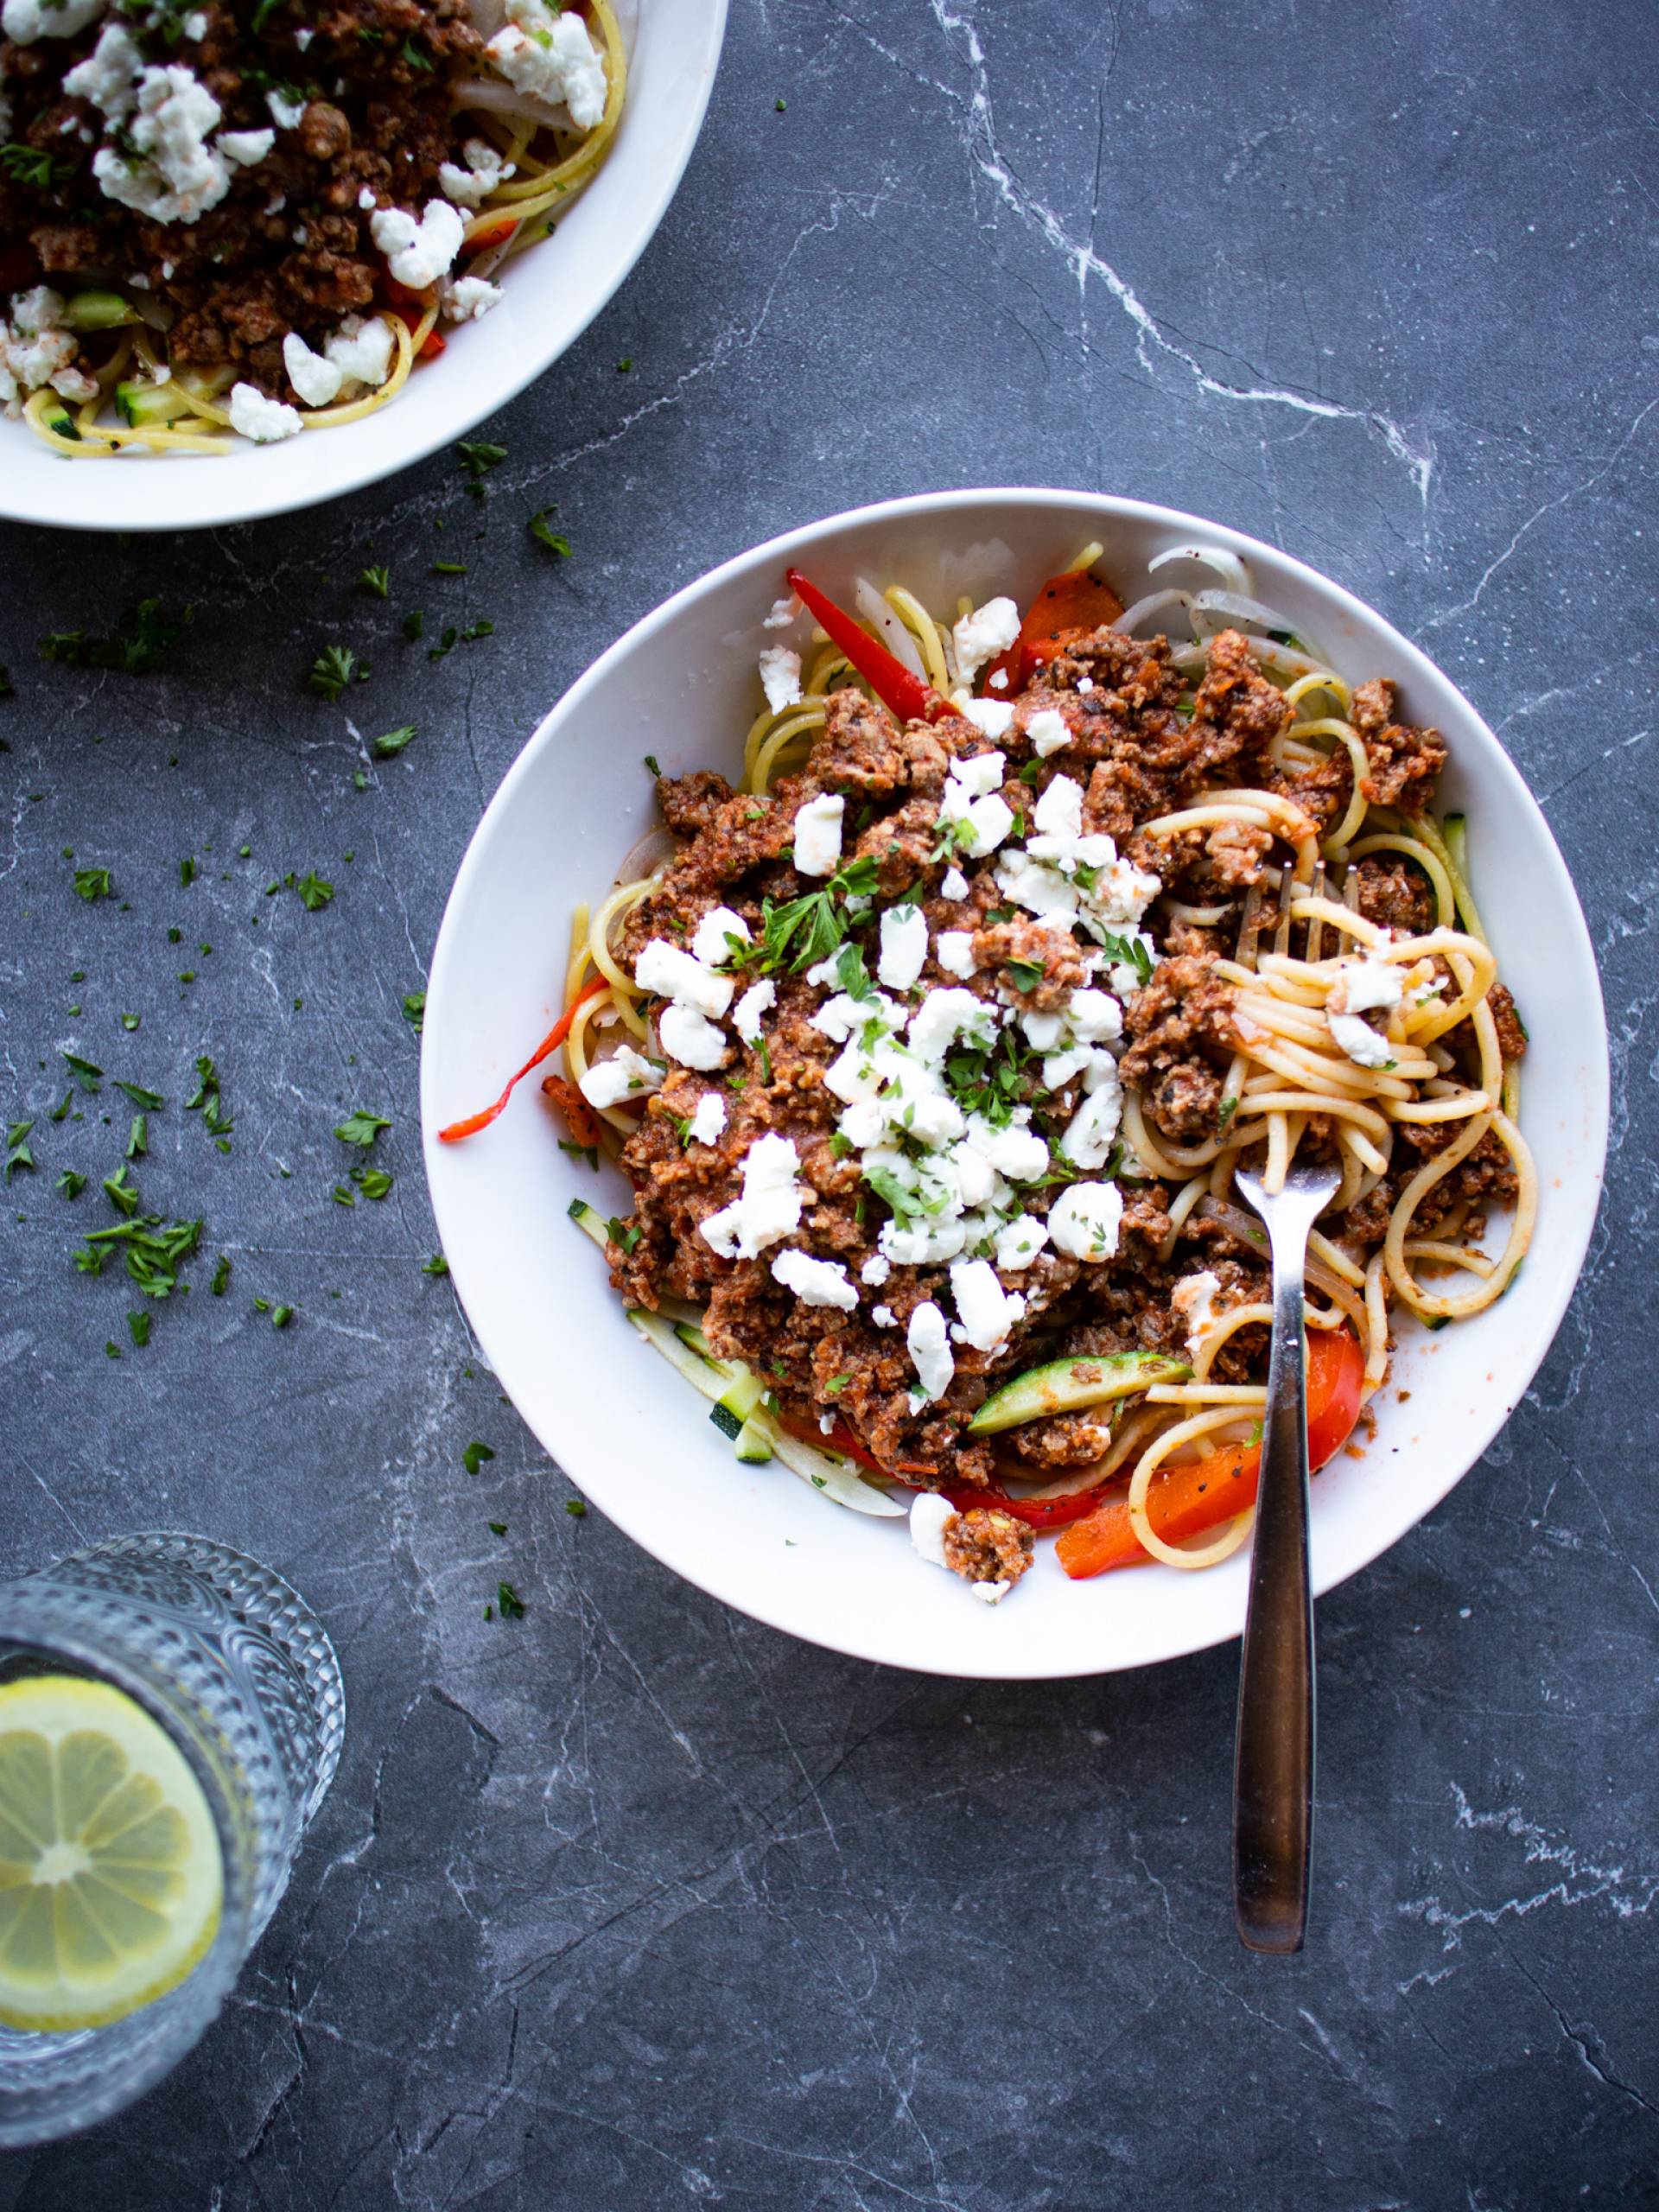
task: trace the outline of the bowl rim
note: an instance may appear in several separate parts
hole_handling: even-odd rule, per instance
[[[705,14],[699,42],[707,60],[681,112],[682,123],[653,188],[644,193],[628,226],[632,237],[594,294],[582,318],[558,335],[551,348],[530,346],[519,356],[507,342],[505,327],[493,348],[494,372],[475,377],[476,399],[423,430],[416,429],[389,454],[368,455],[348,435],[356,425],[341,426],[342,466],[324,486],[292,487],[292,475],[279,466],[266,467],[252,489],[232,499],[207,500],[188,515],[122,512],[44,512],[27,487],[22,495],[8,488],[9,471],[0,467],[0,520],[64,531],[144,533],[230,527],[321,506],[397,475],[424,461],[518,398],[531,383],[553,367],[599,319],[651,245],[677,193],[700,138],[715,86],[728,28],[729,0],[677,0],[677,5],[698,6]],[[113,465],[118,485],[123,472],[168,465],[167,455],[153,455]],[[0,434],[29,435],[22,426],[0,416]],[[213,463],[207,461],[196,470],[211,487]],[[47,454],[64,468],[76,468],[76,461]],[[192,457],[176,456],[174,468],[184,467]],[[247,462],[252,454],[229,456]],[[352,461],[354,447],[364,457]]]
[[[698,601],[748,571],[775,575],[826,539],[850,528],[976,513],[985,521],[998,505],[1061,512],[1091,507],[1105,518],[1220,542],[1249,559],[1288,570],[1343,614],[1374,626],[1395,660],[1388,672],[1406,683],[1425,677],[1454,694],[1484,742],[1488,768],[1535,818],[1570,902],[1575,953],[1589,982],[1586,1018],[1573,1041],[1584,1061],[1589,1117],[1578,1160],[1596,1196],[1554,1240],[1550,1296],[1508,1364],[1516,1378],[1513,1404],[1497,1391],[1465,1459],[1414,1504],[1410,1519],[1335,1570],[1313,1563],[1315,1600],[1382,1557],[1434,1510],[1480,1460],[1537,1376],[1577,1288],[1601,1205],[1610,1122],[1610,1060],[1605,1006],[1592,938],[1575,886],[1541,807],[1491,726],[1451,677],[1373,607],[1309,563],[1230,525],[1155,503],[1065,486],[996,486],[904,495],[816,518],[736,553],[689,582],[634,621],[554,701],[507,769],[468,841],[442,914],[428,979],[429,1020],[423,1028],[421,1065],[422,1154],[442,1248],[448,1255],[459,1197],[449,1192],[441,1163],[448,1150],[436,1141],[435,1064],[451,968],[457,963],[461,918],[475,880],[487,869],[491,834],[565,726],[618,667]],[[1072,1679],[1162,1662],[1238,1640],[1240,1627],[1223,1627],[1181,1640],[1154,1654],[1091,1664],[963,1666],[873,1648],[868,1639],[838,1640],[801,1628],[788,1618],[781,1580],[756,1595],[695,1576],[656,1548],[646,1516],[617,1503],[602,1478],[594,1487],[607,1518],[681,1579],[762,1624],[846,1656],[917,1673],[994,1681]],[[451,1277],[485,1357],[505,1385],[490,1325],[481,1325],[468,1306],[459,1268]],[[520,1414],[551,1458],[585,1493],[589,1484],[547,1433],[553,1425]]]

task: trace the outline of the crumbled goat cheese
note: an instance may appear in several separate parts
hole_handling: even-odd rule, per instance
[[[1117,1042],[1122,1036],[1122,1007],[1118,1001],[1107,993],[1093,988],[1082,988],[1071,992],[1065,1011],[1065,1020],[1072,1036],[1079,1041],[1089,1044]]]
[[[303,426],[299,412],[289,404],[269,398],[250,383],[239,382],[232,388],[228,410],[232,427],[240,435],[257,443],[274,442],[298,434]]]
[[[699,1232],[714,1250],[726,1257],[756,1258],[765,1248],[781,1240],[798,1226],[804,1198],[798,1179],[799,1161],[793,1142],[772,1132],[759,1138],[743,1160],[741,1197],[699,1224]]]
[[[283,339],[283,352],[284,365],[290,385],[308,408],[327,406],[337,397],[345,377],[340,365],[313,351],[301,334],[290,330]]]
[[[1064,1189],[1052,1208],[1048,1219],[1048,1230],[1055,1249],[1071,1257],[1097,1262],[1114,1257],[1118,1248],[1122,1208],[1122,1194],[1115,1183],[1078,1182]]]
[[[957,1510],[940,1493],[922,1491],[914,1497],[909,1516],[909,1530],[912,1544],[921,1557],[942,1568],[948,1567],[943,1544],[945,1532],[958,1517]]]
[[[906,1346],[918,1377],[918,1389],[912,1393],[912,1404],[938,1401],[948,1389],[955,1372],[955,1360],[950,1346],[946,1321],[939,1306],[931,1300],[920,1302],[912,1312],[906,1332]]]
[[[441,310],[446,320],[454,324],[478,320],[500,304],[505,296],[502,287],[484,277],[469,276],[455,280],[446,277],[439,281]]]
[[[787,627],[798,619],[802,612],[802,603],[798,595],[792,591],[788,594],[775,601],[768,614],[764,618],[762,626],[768,629],[777,629]]]
[[[751,930],[744,918],[728,907],[717,906],[702,918],[692,938],[690,949],[693,958],[709,968],[728,964],[741,949],[752,942]]]
[[[709,1146],[715,1144],[725,1128],[727,1119],[727,1104],[722,1096],[716,1091],[703,1095],[690,1121],[687,1131],[688,1140]]]
[[[1373,955],[1344,966],[1328,995],[1325,1013],[1332,1038],[1343,1052],[1356,1065],[1377,1071],[1391,1065],[1396,1054],[1391,1043],[1359,1017],[1367,1010],[1391,1011],[1401,1004],[1404,993],[1403,979],[1398,965]]]
[[[266,158],[274,147],[276,134],[271,129],[221,132],[214,142],[219,150],[238,167],[252,167]]]
[[[120,120],[130,113],[137,99],[138,85],[146,67],[141,48],[124,25],[111,22],[104,29],[92,54],[65,74],[61,84],[66,93],[87,100],[112,119]]]
[[[768,980],[755,983],[742,994],[733,1012],[733,1019],[740,1038],[751,1047],[759,1042],[761,1035],[761,1017],[776,1003],[776,984]]]
[[[899,906],[882,910],[880,923],[880,952],[877,972],[880,982],[894,989],[907,989],[918,981],[927,957],[928,935],[925,918],[918,906]]]
[[[770,1271],[774,1280],[796,1294],[806,1306],[850,1311],[857,1309],[858,1294],[848,1277],[844,1263],[823,1261],[792,1249],[779,1255],[772,1263]]]
[[[628,1097],[641,1096],[660,1089],[663,1078],[660,1070],[631,1046],[623,1044],[614,1055],[588,1068],[579,1080],[579,1089],[588,1103],[596,1108],[608,1108]]]
[[[1045,759],[1071,742],[1070,728],[1064,717],[1056,709],[1044,709],[1032,715],[1027,726],[1026,734],[1036,755]]]
[[[977,1114],[969,1122],[967,1141],[995,1173],[1012,1181],[1036,1181],[1048,1173],[1052,1164],[1046,1141],[1040,1133],[1020,1122],[998,1128]],[[1022,1108],[1017,1111],[1028,1115],[1029,1109]]]
[[[959,702],[961,714],[986,736],[996,741],[1005,736],[1013,725],[1015,711],[1012,704],[988,699],[974,699],[963,695]]]
[[[887,1281],[891,1272],[891,1262],[882,1255],[876,1253],[868,1256],[861,1266],[860,1280],[869,1287],[880,1287]]]
[[[369,211],[378,207],[378,196],[373,188],[365,184],[359,188],[357,201],[359,210]]]
[[[295,29],[294,37],[296,47],[302,53],[308,50],[315,35],[314,28],[303,27]]]
[[[274,123],[279,130],[290,130],[297,128],[304,114],[306,104],[304,100],[292,101],[278,92],[268,91],[266,96],[268,108]]]
[[[63,397],[77,403],[97,397],[98,385],[73,365],[79,347],[79,335],[60,327],[64,297],[47,285],[37,286],[10,299],[10,325],[0,318],[0,402],[10,415],[18,413],[22,397],[48,384]]]
[[[1185,1324],[1188,1351],[1197,1351],[1200,1340],[1217,1319],[1215,1300],[1222,1287],[1216,1273],[1207,1269],[1182,1278],[1173,1286],[1170,1294],[1172,1308]]]
[[[1013,1587],[1012,1582],[1006,1580],[975,1580],[969,1584],[969,1595],[987,1605],[999,1605]]]
[[[448,270],[461,248],[464,232],[463,219],[456,209],[441,198],[428,202],[419,219],[400,207],[378,210],[371,217],[370,230],[375,245],[385,257],[391,277],[411,289],[424,290]]]
[[[1005,1271],[1020,1271],[1030,1265],[1049,1240],[1046,1224],[1029,1215],[1021,1214],[999,1227],[995,1234],[995,1267]]]
[[[6,37],[22,47],[43,37],[67,39],[78,35],[102,14],[107,0],[4,0],[0,23]]]
[[[676,1001],[664,1008],[658,1019],[658,1031],[664,1051],[679,1064],[702,1072],[721,1066],[728,1056],[728,1048],[723,1031],[693,1006]]]
[[[999,1020],[996,1007],[976,997],[971,991],[954,986],[931,992],[912,1016],[907,1033],[911,1051],[926,1062],[939,1063],[959,1036],[978,1046],[993,1042]]]
[[[205,37],[208,26],[208,18],[205,11],[194,10],[184,16],[181,27],[185,36],[198,43]]]
[[[517,171],[513,162],[503,162],[497,149],[488,141],[474,137],[466,141],[461,149],[466,168],[448,160],[439,166],[438,188],[450,202],[475,209]]]
[[[973,932],[966,930],[942,931],[935,940],[934,951],[938,964],[945,972],[963,979],[969,978],[976,971],[977,964],[973,951]]]
[[[1014,600],[1001,595],[957,620],[952,633],[958,676],[964,683],[970,683],[980,667],[1001,655],[1015,643],[1020,634],[1020,617]]]
[[[653,938],[642,950],[635,963],[635,982],[640,989],[675,1000],[709,1017],[723,1017],[731,1005],[734,987],[730,979],[719,975],[689,951],[663,938]]]
[[[970,858],[982,857],[1000,845],[1014,826],[1014,814],[1000,792],[1006,766],[1005,756],[998,751],[952,761],[940,801],[939,822],[964,824],[965,833],[957,832],[960,847]]]
[[[602,119],[607,94],[603,62],[581,16],[574,11],[552,14],[537,0],[507,0],[507,25],[487,42],[485,54],[500,74],[519,90],[554,105],[563,104],[577,130],[589,130]]]
[[[967,879],[958,868],[952,866],[942,880],[938,894],[942,899],[953,903],[959,903],[969,897],[969,886]]]
[[[768,645],[759,657],[759,671],[769,708],[775,713],[801,702],[802,663],[799,653],[785,645]]]
[[[1079,1167],[1096,1169],[1106,1165],[1122,1121],[1122,1089],[1116,1065],[1105,1053],[1100,1053],[1085,1073],[1086,1096],[1073,1115],[1058,1147],[1065,1159]]]
[[[161,223],[194,220],[222,201],[231,186],[231,164],[206,142],[222,115],[219,103],[188,69],[176,65],[144,69],[137,85],[136,112],[125,128],[124,150],[102,146],[93,156],[92,171],[104,195]]]
[[[959,1319],[950,1333],[954,1338],[982,1351],[995,1351],[1006,1341],[1014,1325],[1024,1317],[1027,1303],[1022,1296],[1004,1291],[991,1264],[984,1259],[957,1260],[949,1268],[951,1293]]]
[[[347,316],[325,342],[324,351],[327,359],[341,368],[346,379],[377,387],[386,380],[394,343],[393,334],[385,317],[377,315],[367,317]]]
[[[812,799],[796,811],[793,823],[795,868],[803,874],[824,878],[834,873],[840,861],[845,802],[842,796],[824,794]]]
[[[874,1325],[880,1328],[894,1328],[898,1325],[897,1318],[891,1307],[883,1303],[872,1307],[871,1318]]]

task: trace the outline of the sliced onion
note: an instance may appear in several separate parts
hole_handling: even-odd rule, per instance
[[[1184,615],[1189,613],[1192,601],[1190,594],[1173,589],[1164,589],[1144,596],[1124,611],[1111,626],[1125,633],[1132,633],[1140,623],[1154,613],[1168,607],[1179,607]]]
[[[1249,568],[1240,557],[1219,547],[1196,544],[1170,548],[1147,563],[1148,574],[1155,574],[1160,568],[1178,561],[1190,561],[1211,568],[1230,588],[1243,594],[1251,591],[1253,582]]]
[[[568,130],[572,127],[568,111],[527,94],[495,76],[461,77],[451,81],[451,105],[457,109],[480,111],[526,120],[550,129]]]
[[[1256,1218],[1228,1202],[1207,1195],[1193,1211],[1202,1217],[1217,1222],[1250,1249],[1265,1254],[1268,1249],[1267,1231]],[[1344,1284],[1333,1271],[1310,1251],[1306,1261],[1306,1279],[1329,1295],[1351,1300],[1354,1294],[1353,1286]]]
[[[920,652],[913,635],[870,581],[861,575],[855,583],[854,596],[858,611],[874,626],[882,642],[917,678],[927,680]]]

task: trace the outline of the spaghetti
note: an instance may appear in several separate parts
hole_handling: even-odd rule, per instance
[[[857,586],[861,632],[807,635],[746,734],[736,792],[706,775],[664,782],[670,830],[575,926],[565,980],[567,1070],[637,1191],[634,1217],[596,1229],[637,1321],[652,1306],[683,1315],[663,1344],[709,1395],[739,1407],[751,1458],[773,1448],[848,1504],[894,1483],[930,1494],[922,1546],[994,1596],[1023,1573],[1034,1528],[1061,1527],[1060,1560],[1073,1576],[1152,1558],[1189,1570],[1226,1558],[1250,1533],[1269,1327],[1264,1233],[1232,1195],[1243,1161],[1278,1188],[1299,1156],[1334,1163],[1341,1180],[1309,1254],[1310,1444],[1315,1465],[1338,1449],[1388,1372],[1393,1312],[1435,1325],[1473,1317],[1504,1294],[1534,1234],[1538,1180],[1516,1118],[1522,1032],[1466,881],[1461,820],[1427,810],[1444,746],[1394,720],[1391,685],[1351,685],[1258,600],[1233,556],[1185,548],[1222,586],[1152,592],[1127,612],[1091,577],[1093,546],[1045,594],[1109,605],[1105,620],[1008,643],[975,687],[993,608],[938,620],[902,587]],[[783,1143],[800,1171],[776,1220],[748,1203],[760,1145]],[[828,818],[862,827],[854,848],[815,852]],[[1491,1202],[1510,1205],[1499,1249],[1483,1242]],[[938,704],[901,725],[885,696]],[[955,1043],[927,1062],[946,1011]]]

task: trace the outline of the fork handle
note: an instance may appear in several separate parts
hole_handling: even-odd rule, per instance
[[[1235,1776],[1234,1864],[1236,1919],[1240,1939],[1253,1950],[1288,1955],[1302,1948],[1307,1913],[1314,1757],[1314,1646],[1308,1551],[1308,1465],[1304,1308],[1306,1223],[1271,1222],[1274,1323],[1238,1704]]]

